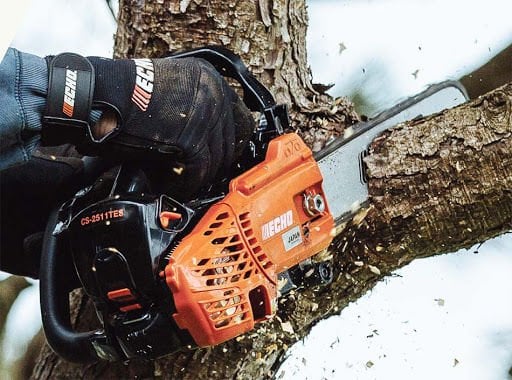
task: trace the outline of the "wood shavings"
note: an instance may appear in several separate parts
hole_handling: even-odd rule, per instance
[[[350,127],[347,127],[344,131],[343,135],[345,139],[347,139],[354,134],[354,130],[352,126],[348,126]]]
[[[328,261],[332,260],[333,256],[331,252],[329,249],[325,249],[314,255],[311,259],[315,262],[319,262]]]
[[[358,211],[361,207],[361,205],[359,201],[356,201],[351,205],[350,210],[353,214],[354,213]]]
[[[312,268],[306,272],[304,276],[305,278],[309,278],[310,276],[314,274],[315,271],[314,268]]]
[[[282,330],[290,334],[295,334],[293,327],[290,322],[282,322],[281,325]]]
[[[258,0],[261,18],[261,19],[263,23],[266,27],[271,27],[272,23],[269,13],[269,7],[268,0]]]
[[[188,7],[191,2],[191,0],[181,0],[180,3],[180,11],[181,13],[185,13],[186,12]]]
[[[285,278],[279,278],[278,281],[277,287],[278,291],[282,291],[280,290],[286,285],[287,281],[287,279]]]
[[[362,208],[353,218],[353,224],[357,226],[361,224],[367,215],[368,214],[369,208]]]
[[[339,48],[338,50],[338,54],[340,54],[341,55],[343,51],[347,49],[346,45],[342,42],[338,44]]]
[[[330,236],[336,236],[340,234],[346,228],[348,224],[347,222],[344,222],[342,223],[334,228],[335,229],[331,230],[330,234],[335,234]]]
[[[270,353],[274,351],[277,351],[278,349],[278,348],[277,344],[274,343],[272,344],[267,347],[266,346],[266,350],[269,354]]]
[[[173,167],[172,171],[178,175],[182,175],[183,171],[184,171],[184,167]]]

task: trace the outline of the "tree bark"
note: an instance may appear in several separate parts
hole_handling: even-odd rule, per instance
[[[512,229],[512,83],[469,103],[424,119],[402,124],[385,133],[374,141],[366,161],[369,177],[370,203],[341,229],[328,254],[320,259],[333,259],[336,279],[328,287],[300,290],[280,299],[278,315],[268,322],[260,323],[254,331],[215,347],[180,352],[152,362],[102,363],[84,367],[63,362],[46,348],[42,353],[32,378],[99,378],[254,379],[270,377],[282,361],[288,347],[307,334],[314,323],[330,315],[336,314],[351,301],[360,297],[384,276],[414,259],[467,247]],[[240,53],[256,73],[278,93],[280,99],[291,103],[297,113],[296,123],[324,105],[312,88],[305,61],[305,48],[301,51],[296,45],[303,45],[306,21],[304,2],[299,0],[221,1],[122,1],[116,52],[119,56],[166,55],[168,51],[210,43],[221,43]],[[314,134],[320,124],[329,131],[342,131],[345,123],[353,121],[351,109],[340,101],[341,114],[332,108],[327,122],[318,121]],[[82,328],[90,324],[91,306],[81,298],[74,297],[75,323]],[[337,103],[331,102],[327,109]]]
[[[0,282],[0,342],[4,342],[6,324],[9,313],[13,305],[22,291],[30,286],[30,284],[24,277],[16,276],[10,276]],[[3,355],[0,355],[0,369],[5,370],[6,366]]]
[[[172,52],[208,45],[222,45],[240,55],[253,74],[270,89],[278,102],[287,104],[290,108],[293,130],[298,129],[302,132],[304,140],[316,150],[320,149],[328,139],[341,133],[345,127],[360,120],[349,100],[342,98],[335,101],[328,96],[315,90],[311,80],[311,73],[307,63],[306,44],[307,16],[305,0],[171,0],[152,1],[126,0],[120,2],[119,25],[115,40],[115,57],[151,56],[156,57],[168,56]]]
[[[225,46],[241,55],[243,59],[268,87],[272,87],[275,95],[280,101],[308,109],[314,107],[307,92],[313,92],[309,78],[310,73],[307,68],[305,39],[307,23],[307,15],[304,0],[273,1],[269,0],[248,1],[232,0],[228,1],[210,0],[180,0],[151,2],[127,0],[120,5],[119,27],[115,42],[115,56],[130,57],[143,55],[156,56],[165,56],[172,52],[209,44]]]

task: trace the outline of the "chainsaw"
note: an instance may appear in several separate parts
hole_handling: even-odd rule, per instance
[[[382,113],[373,119],[353,126],[351,134],[335,139],[315,155],[296,133],[285,133],[289,125],[286,106],[276,103],[270,92],[252,76],[239,57],[224,48],[207,47],[173,55],[176,59],[195,56],[207,60],[222,74],[239,82],[243,90],[243,100],[250,110],[261,114],[260,121],[246,150],[237,165],[237,175],[218,184],[214,184],[193,200],[184,202],[152,190],[152,181],[141,167],[125,164],[107,170],[90,183],[52,213],[46,228],[40,272],[41,303],[43,326],[48,342],[55,352],[68,361],[91,362],[100,359],[112,361],[136,358],[153,359],[187,348],[217,345],[249,331],[259,322],[269,319],[276,313],[278,297],[295,287],[328,285],[334,277],[330,260],[318,261],[311,258],[328,248],[337,228],[369,200],[363,158],[371,141],[381,132],[400,122],[431,114],[464,102],[468,97],[460,84],[451,81],[436,85]],[[69,292],[80,286],[94,303],[100,328],[87,332],[77,332],[70,323]]]

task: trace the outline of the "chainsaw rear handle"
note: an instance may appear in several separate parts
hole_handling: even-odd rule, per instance
[[[277,131],[279,134],[283,134],[283,129],[289,126],[288,114],[286,106],[282,104],[276,104],[273,96],[268,89],[253,76],[243,62],[240,57],[224,47],[218,46],[207,46],[173,54],[170,57],[177,58],[183,58],[188,57],[201,58],[207,61],[214,66],[217,71],[224,76],[232,78],[238,81],[241,85],[244,93],[243,97],[243,101],[251,111],[260,112],[265,116],[268,129]]]
[[[51,213],[46,228],[42,251],[40,275],[40,300],[43,326],[47,340],[51,348],[59,355],[70,362],[87,363],[97,361],[98,357],[95,352],[93,342],[102,336],[101,331],[77,332],[71,327],[69,304],[69,289],[59,281],[65,273],[66,267],[62,261],[63,257],[58,255],[58,239],[53,234],[58,218],[58,208]]]

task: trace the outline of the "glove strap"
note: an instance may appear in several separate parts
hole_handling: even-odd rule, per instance
[[[64,53],[54,57],[49,64],[49,80],[46,109],[43,117],[42,140],[43,145],[59,145],[65,143],[77,144],[91,138],[92,134],[90,130],[89,117],[93,98],[94,86],[94,68],[88,59],[77,54],[71,53]]]

